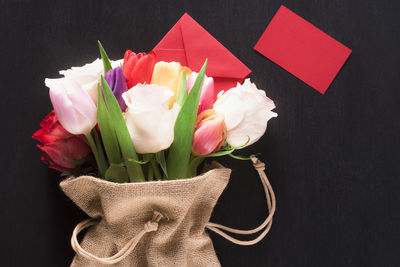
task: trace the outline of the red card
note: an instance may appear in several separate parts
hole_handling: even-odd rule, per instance
[[[281,6],[255,46],[254,49],[262,54],[321,93],[324,94],[327,89],[350,54],[351,50],[285,7]]]

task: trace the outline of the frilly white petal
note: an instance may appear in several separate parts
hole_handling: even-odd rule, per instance
[[[58,72],[66,78],[72,79],[82,86],[89,94],[91,96],[95,103],[97,103],[97,85],[99,81],[104,69],[103,64],[101,59],[97,58],[96,60],[92,62],[79,67],[71,67],[71,69],[58,71]],[[115,61],[110,60],[112,68],[115,68],[122,65],[123,59]]]
[[[236,87],[229,90],[218,96],[218,98],[214,105],[214,109],[225,117],[225,121],[227,128],[227,140],[228,144],[235,147],[244,145],[248,141],[249,141],[247,145],[250,145],[257,141],[266,131],[268,120],[278,115],[270,110],[275,108],[274,102],[266,96],[265,91],[257,89],[254,83],[250,83],[250,79],[246,79],[242,85],[238,84]]]

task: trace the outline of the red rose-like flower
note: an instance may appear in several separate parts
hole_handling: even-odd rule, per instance
[[[40,124],[41,128],[33,134],[32,138],[39,140],[42,145],[37,145],[42,151],[42,160],[49,165],[49,167],[62,172],[67,171],[73,171],[76,167],[74,160],[79,160],[91,153],[91,151],[85,140],[84,136],[80,135],[74,135],[66,131],[59,122],[53,110],[51,113],[46,116],[44,120]]]
[[[123,72],[128,84],[128,88],[132,87],[139,83],[150,83],[152,76],[155,63],[156,63],[155,55],[152,51],[149,54],[143,53],[136,54],[130,50],[126,50],[124,57],[124,61],[122,67]]]

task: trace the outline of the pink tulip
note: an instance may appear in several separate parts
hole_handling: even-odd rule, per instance
[[[213,105],[214,101],[214,82],[212,77],[209,77],[205,76],[203,83],[199,104],[198,114],[199,114],[208,109],[211,109]],[[193,72],[188,76],[187,81],[187,87],[188,95],[193,86],[198,73]]]
[[[89,94],[78,83],[71,79],[67,78],[59,79],[52,80],[46,79],[45,83],[50,89],[50,98],[59,121],[64,128],[69,132],[76,135],[89,133],[96,124],[96,106]]]
[[[223,115],[216,113],[216,111],[212,109],[208,109],[199,114],[197,119],[196,126],[193,138],[192,151],[195,155],[205,155],[213,153],[219,150],[223,144],[226,138],[227,133]]]

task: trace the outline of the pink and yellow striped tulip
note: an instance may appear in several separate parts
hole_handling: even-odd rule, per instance
[[[227,133],[223,115],[219,114],[213,109],[208,109],[199,114],[197,120],[194,134],[193,139],[192,150],[193,154],[198,155],[207,155],[218,151],[223,144],[226,138]]]
[[[202,90],[199,103],[198,114],[202,113],[204,111],[213,107],[214,101],[214,81],[212,77],[209,77],[205,76],[203,81]],[[193,86],[198,74],[198,73],[193,72],[188,76],[187,81],[187,90],[188,94]]]

